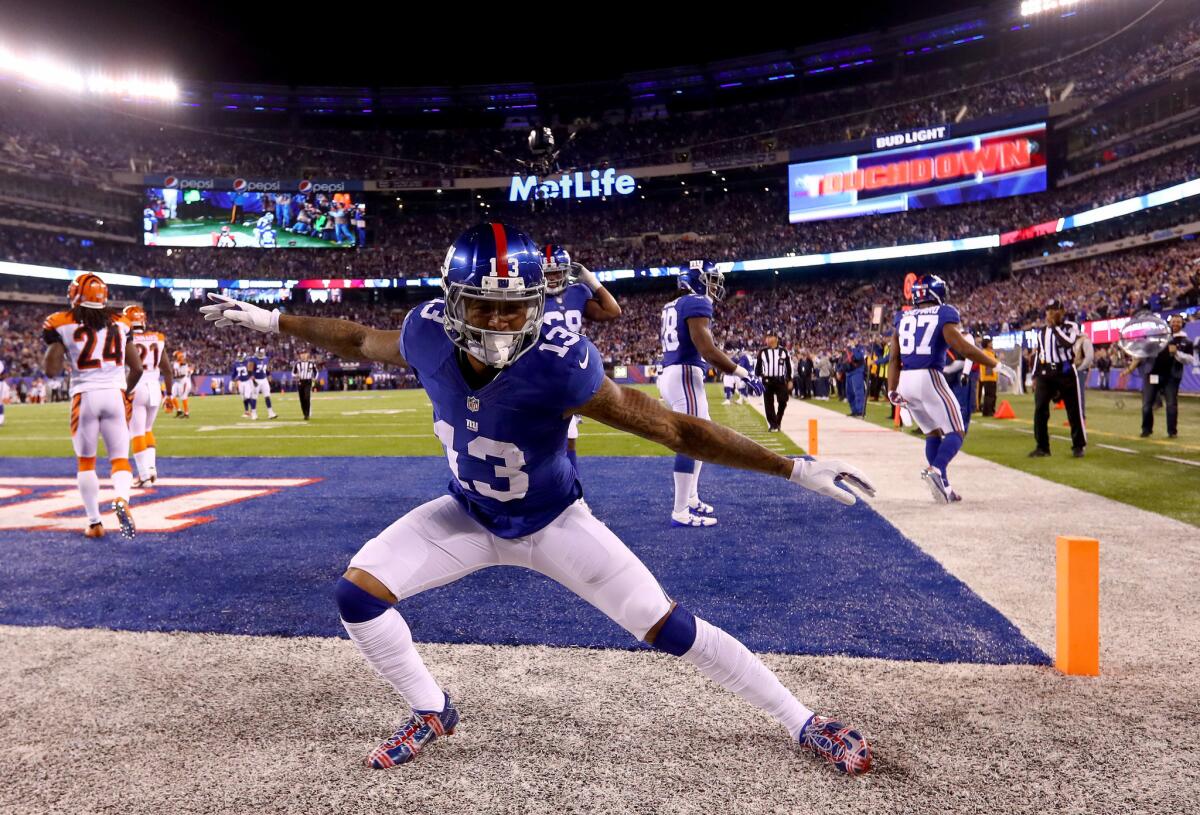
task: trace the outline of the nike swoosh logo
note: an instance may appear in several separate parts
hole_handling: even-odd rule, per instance
[[[588,367],[590,356],[590,349],[585,349],[585,357],[583,361],[578,364],[581,369],[585,369]]]

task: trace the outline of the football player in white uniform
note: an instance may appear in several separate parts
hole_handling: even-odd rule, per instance
[[[276,232],[274,226],[274,213],[267,212],[257,220],[255,227],[255,236],[257,244],[260,248],[276,248]]]
[[[143,374],[133,392],[131,417],[129,423],[131,443],[138,475],[135,487],[149,487],[157,480],[156,459],[156,443],[152,430],[161,402],[163,381],[169,390],[173,390],[173,372],[167,356],[165,335],[147,330],[145,312],[141,306],[131,305],[124,308],[123,317],[132,329],[132,341],[143,367]]]
[[[51,314],[43,324],[44,338],[48,345],[42,367],[50,377],[60,375],[66,362],[71,368],[71,396],[70,427],[78,465],[77,481],[88,519],[87,537],[102,537],[104,533],[99,506],[99,481],[95,468],[99,437],[103,436],[111,464],[111,481],[116,497],[112,506],[123,535],[130,539],[136,533],[129,502],[133,476],[128,459],[129,441],[129,423],[133,403],[127,398],[142,375],[143,367],[137,350],[129,338],[130,325],[108,307],[107,285],[95,274],[83,273],[72,282],[68,290],[69,310]]]
[[[177,350],[174,355],[175,360],[172,366],[173,383],[172,394],[176,418],[190,418],[189,399],[192,389],[192,370],[186,359],[186,354],[181,350]]]
[[[223,225],[220,231],[216,238],[215,245],[223,248],[236,247],[236,240],[228,225]]]

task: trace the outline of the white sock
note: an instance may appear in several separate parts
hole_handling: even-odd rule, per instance
[[[693,478],[691,483],[689,501],[691,503],[696,503],[699,501],[698,490],[698,482],[703,462],[696,460],[694,467]]]
[[[793,696],[770,670],[740,642],[724,631],[696,617],[696,641],[681,658],[694,665],[708,678],[767,713],[786,728],[793,739],[798,738],[801,728],[814,713]]]
[[[675,494],[673,513],[678,513],[687,511],[692,488],[692,480],[695,476],[691,473],[674,472]]]
[[[147,448],[140,452],[134,453],[134,458],[139,477],[144,479],[149,477],[152,467],[150,463],[150,448]]]
[[[415,710],[440,711],[444,709],[444,693],[425,665],[414,647],[409,627],[396,609],[390,608],[381,615],[365,622],[356,623],[342,622],[351,639],[372,668],[394,687]]]
[[[131,472],[127,470],[121,470],[111,473],[111,480],[113,489],[117,497],[129,502],[131,492],[133,477]]]
[[[88,518],[89,523],[96,523],[101,521],[99,506],[99,478],[94,470],[86,470],[77,472],[77,482]]]
[[[147,457],[148,465],[150,474],[156,475],[156,447],[150,446],[144,451]]]

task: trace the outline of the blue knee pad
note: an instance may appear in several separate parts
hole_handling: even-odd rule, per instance
[[[348,623],[359,623],[368,621],[379,616],[392,607],[389,603],[369,593],[342,576],[336,585],[334,594],[341,619]]]
[[[672,610],[666,621],[660,629],[652,645],[655,648],[676,656],[682,656],[690,650],[696,639],[696,619],[688,610],[677,604]]]

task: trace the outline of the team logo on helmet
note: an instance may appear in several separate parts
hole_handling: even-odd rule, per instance
[[[533,346],[539,333],[545,304],[544,260],[538,247],[524,234],[499,223],[487,223],[468,229],[449,248],[442,269],[442,284],[445,295],[444,329],[454,344],[475,358],[492,367],[504,367],[512,364]],[[485,308],[493,313],[503,312],[510,325],[519,322],[519,327],[505,330],[474,324],[468,320],[468,310],[479,310],[480,301],[492,304]]]

